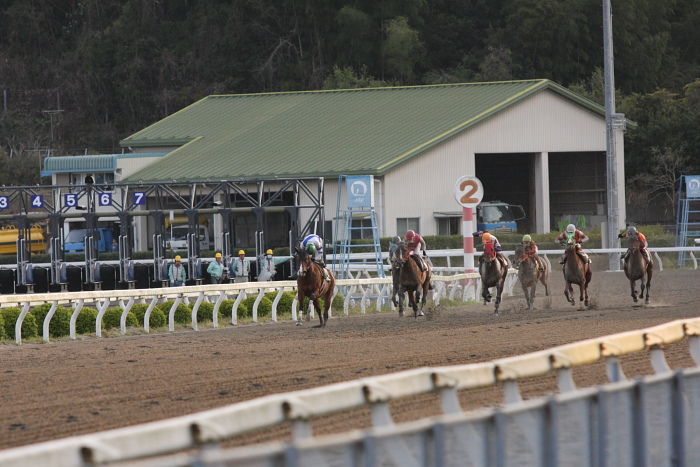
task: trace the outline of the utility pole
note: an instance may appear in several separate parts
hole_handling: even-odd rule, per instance
[[[611,0],[603,0],[604,67],[605,89],[606,135],[607,210],[607,248],[617,247],[617,234],[620,229],[620,215],[618,203],[618,163],[616,139],[618,130],[624,130],[624,114],[616,114],[615,107],[614,70],[611,10]],[[609,256],[609,271],[616,271],[620,270],[620,263],[619,254],[612,252]]]
[[[60,115],[63,110],[57,109],[55,110],[43,110],[42,113],[49,115],[50,119],[50,126],[51,144],[48,152],[48,156],[51,156],[53,154],[54,144],[54,132],[53,128],[54,116]],[[39,167],[40,173],[43,170],[41,153],[40,155],[40,169]]]

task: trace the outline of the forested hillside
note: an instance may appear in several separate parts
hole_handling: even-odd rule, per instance
[[[207,95],[388,85],[409,85],[536,78],[548,78],[602,103],[602,79],[603,49],[601,0],[33,0],[2,0],[0,15],[0,88],[4,91],[0,119],[0,183],[38,183],[39,157],[52,147],[55,155],[115,150],[119,140]],[[641,125],[627,134],[627,175],[640,187],[649,185],[649,177],[676,177],[679,172],[700,170],[700,0],[612,0],[616,84],[619,110]]]

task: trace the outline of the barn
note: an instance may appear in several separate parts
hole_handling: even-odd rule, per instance
[[[523,206],[527,215],[518,225],[520,232],[547,233],[563,221],[584,219],[588,228],[603,223],[607,211],[606,178],[606,125],[604,108],[551,81],[538,80],[321,91],[209,96],[119,142],[132,155],[144,154],[142,167],[129,170],[122,181],[147,183],[151,182],[232,180],[251,181],[250,190],[256,190],[253,180],[302,177],[325,177],[325,236],[329,237],[336,211],[340,175],[373,175],[378,235],[390,236],[412,228],[425,235],[461,234],[461,208],[454,199],[453,186],[461,175],[477,176],[484,186],[484,200],[498,200]],[[617,200],[621,224],[625,219],[623,131],[617,131]],[[361,224],[368,220],[359,218],[352,221]]]

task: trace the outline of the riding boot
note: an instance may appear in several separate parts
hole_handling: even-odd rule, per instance
[[[584,264],[591,264],[591,261],[587,254],[582,251],[579,250],[577,253],[584,260]]]
[[[559,264],[560,264],[564,265],[566,260],[566,255],[564,255],[566,254],[562,255],[561,260],[560,258]]]

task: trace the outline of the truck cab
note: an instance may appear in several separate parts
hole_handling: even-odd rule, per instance
[[[173,250],[187,250],[187,235],[189,231],[188,225],[172,225],[168,232],[168,236],[166,239],[166,248]],[[200,250],[213,250],[213,243],[210,237],[208,226],[200,224],[197,227],[197,233],[199,237],[200,245]]]
[[[85,246],[84,239],[87,233],[87,229],[81,228],[83,229],[75,229],[70,231],[67,236],[64,243],[64,249],[65,253],[81,253],[85,251]],[[112,244],[113,236],[112,231],[108,228],[95,228],[94,239],[95,245],[98,252],[110,252],[112,248]]]
[[[477,231],[488,231],[495,234],[513,234],[518,232],[517,221],[526,218],[522,205],[514,205],[496,200],[480,203],[477,207]]]

